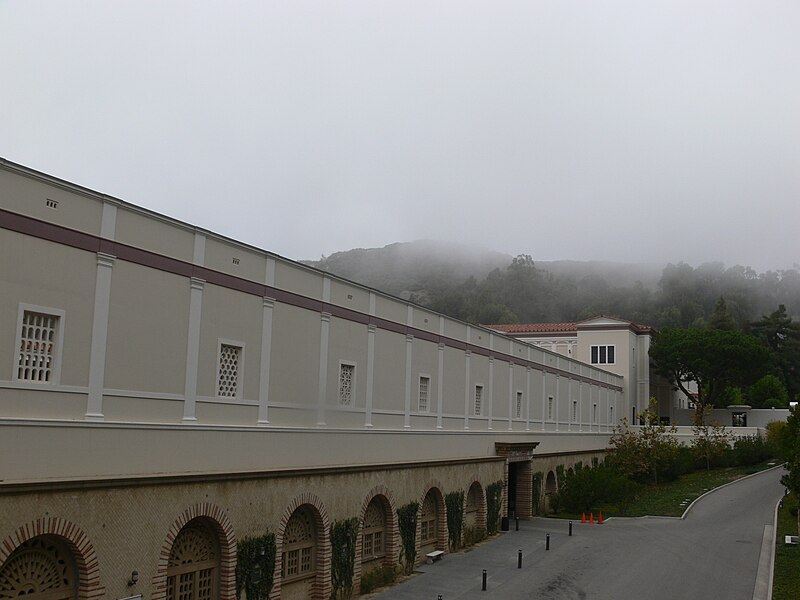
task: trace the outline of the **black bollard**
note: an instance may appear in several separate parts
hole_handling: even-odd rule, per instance
[[[548,532],[546,535],[546,551],[549,551],[550,547],[550,535]]]
[[[486,591],[487,589],[487,573],[486,569],[483,569],[482,576],[482,591]]]
[[[441,594],[438,594],[437,599],[438,600],[443,600],[443,598]]]
[[[522,557],[523,559],[522,551],[520,548],[518,551],[518,569],[521,569],[522,567]]]
[[[573,522],[571,521],[569,521],[569,536],[572,536],[573,532]]]
[[[515,517],[515,523],[516,531],[519,531],[519,517]]]

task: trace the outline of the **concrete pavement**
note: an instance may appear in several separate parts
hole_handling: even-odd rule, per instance
[[[520,532],[510,531],[468,552],[451,554],[434,564],[419,567],[419,574],[410,580],[374,596],[381,600],[436,600],[441,593],[442,600],[504,598],[619,600],[628,598],[662,600],[713,598],[766,600],[762,586],[756,587],[765,526],[772,523],[774,506],[784,491],[779,481],[783,469],[773,469],[739,481],[710,493],[696,502],[685,518],[614,518],[601,526],[575,523],[573,537],[568,537],[568,523],[564,520],[539,518],[520,523]],[[482,569],[487,569],[487,591],[481,591]],[[523,569],[516,568],[519,549],[523,551]],[[545,551],[546,533],[551,534],[551,551]]]

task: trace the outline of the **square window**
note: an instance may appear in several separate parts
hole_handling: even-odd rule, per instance
[[[19,381],[47,384],[57,384],[60,377],[60,361],[64,311],[29,305],[21,304],[19,308],[15,364],[13,379]]]
[[[355,383],[355,364],[340,363],[338,397],[340,406],[349,407],[353,405],[353,398]]]

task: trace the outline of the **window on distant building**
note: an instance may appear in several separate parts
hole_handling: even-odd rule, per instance
[[[475,385],[474,406],[474,415],[482,415],[482,405],[483,385]]]
[[[595,424],[599,423],[598,422],[598,408],[597,404],[593,404],[592,417],[592,422]]]
[[[46,384],[58,383],[59,378],[64,311],[29,305],[20,305],[16,347],[18,352],[15,361],[14,380]]]
[[[517,419],[521,418],[523,393],[520,390],[516,392],[516,397],[515,416]]]
[[[613,407],[609,407],[609,424],[614,424],[613,415],[614,408]]]
[[[572,405],[572,422],[577,422],[578,420],[578,404],[577,400],[573,400]]]
[[[547,408],[547,420],[553,421],[553,397],[549,395],[548,399]]]
[[[219,340],[217,384],[217,397],[234,399],[242,397],[242,377],[243,367],[244,345],[240,343],[227,340]]]
[[[615,364],[615,346],[611,345],[599,345],[595,346],[591,346],[591,364]]]
[[[429,409],[429,400],[430,380],[430,376],[420,375],[419,380],[418,409],[419,412],[427,412]]]
[[[353,405],[353,400],[355,385],[355,365],[351,363],[340,363],[339,384],[338,392],[339,406],[349,407]]]

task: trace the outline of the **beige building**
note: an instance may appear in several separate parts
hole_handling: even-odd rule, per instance
[[[612,364],[592,364],[588,353],[571,356],[450,318],[225,237],[0,159],[0,598],[131,598],[197,600],[234,597],[238,548],[243,539],[274,534],[276,547],[271,598],[329,598],[332,582],[331,524],[353,518],[358,525],[354,584],[375,567],[396,565],[402,556],[397,509],[417,501],[416,560],[435,550],[448,551],[447,497],[463,492],[463,514],[470,527],[486,527],[489,485],[503,483],[501,517],[531,517],[557,487],[558,472],[602,455],[615,422],[630,410],[628,380],[647,390],[647,383]]]
[[[623,377],[623,387],[622,402],[628,409],[626,413],[609,416],[609,420],[628,418],[629,422],[636,423],[638,414],[649,406],[649,398],[657,398],[660,416],[672,423],[676,422],[677,411],[688,408],[688,398],[674,390],[666,380],[655,373],[650,365],[649,350],[654,328],[618,318],[600,315],[578,322],[500,325],[486,325],[490,329],[502,333],[513,339],[522,341],[606,370]],[[571,418],[582,420],[581,411],[587,406],[576,397],[572,402]],[[589,410],[597,410],[592,402]]]

